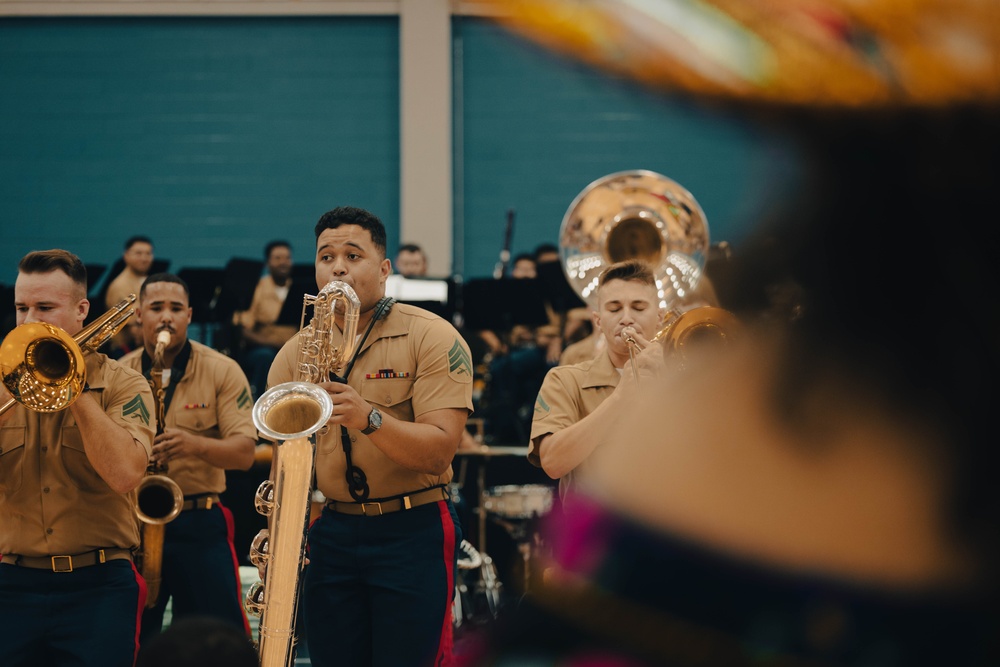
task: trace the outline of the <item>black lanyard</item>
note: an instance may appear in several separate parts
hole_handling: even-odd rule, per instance
[[[352,449],[351,441],[346,427],[341,424],[340,429],[342,445],[346,458],[347,465],[346,472],[346,479],[351,496],[358,502],[364,502],[370,495],[370,488],[367,481],[367,476],[361,468],[353,464],[351,453]],[[332,375],[331,381],[340,382],[346,384],[348,376],[361,352],[368,337],[375,323],[385,317],[389,312],[396,301],[389,297],[383,297],[375,306],[373,315],[350,361],[346,367],[343,376]]]

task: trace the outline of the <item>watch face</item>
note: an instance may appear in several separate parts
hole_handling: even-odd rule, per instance
[[[361,432],[367,435],[372,433],[380,427],[382,423],[382,417],[381,413],[378,409],[373,407],[368,418],[368,426]]]

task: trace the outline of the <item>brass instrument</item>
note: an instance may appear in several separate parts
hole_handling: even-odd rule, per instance
[[[96,351],[121,330],[132,315],[136,294],[131,294],[73,336],[53,325],[39,322],[22,324],[8,334],[0,347],[0,371],[3,383],[12,396],[0,408],[0,416],[19,403],[29,410],[45,413],[57,412],[68,407],[79,398],[86,384],[86,366],[83,354]]]
[[[147,468],[146,475],[137,487],[135,512],[142,525],[141,548],[138,565],[147,585],[146,609],[154,607],[158,600],[161,578],[165,524],[175,519],[181,512],[183,505],[183,494],[178,484],[166,476],[167,466],[151,460]],[[164,398],[165,394],[163,382],[163,354],[171,339],[170,332],[163,330],[158,333],[150,376],[156,409],[157,425],[156,434],[161,435],[164,430],[166,406]]]
[[[593,310],[597,310],[596,291],[600,274],[608,265],[629,259],[642,259],[653,268],[656,278],[661,308],[669,308],[675,301],[689,299],[703,273],[709,247],[709,231],[705,214],[691,193],[669,178],[648,170],[614,172],[592,182],[571,203],[562,220],[559,241],[561,262],[569,284]]]
[[[355,350],[360,302],[352,287],[341,281],[330,281],[316,296],[304,295],[302,323],[309,305],[314,307],[312,319],[299,333],[296,379],[271,388],[258,399],[253,408],[253,420],[260,434],[276,443],[271,479],[262,483],[256,492],[255,505],[259,513],[268,517],[268,528],[260,531],[252,542],[250,562],[263,571],[263,580],[254,583],[247,594],[245,606],[249,613],[260,617],[258,640],[259,659],[261,667],[291,667],[294,661],[295,629],[301,575],[304,565],[315,458],[315,434],[323,429],[332,414],[332,399],[315,384],[329,380],[330,373],[339,373]],[[335,328],[335,306],[342,301],[344,313],[343,342],[339,348],[332,345]]]
[[[630,259],[644,260],[654,271],[660,307],[668,313],[658,332],[650,341],[662,343],[666,356],[682,351],[689,341],[712,339],[727,341],[739,326],[735,316],[721,308],[709,305],[690,306],[699,302],[698,287],[703,275],[710,245],[708,224],[703,211],[691,193],[666,176],[647,170],[614,172],[592,182],[574,199],[563,218],[560,233],[560,256],[564,272],[571,286],[593,310],[597,309],[597,289],[600,274],[611,264]],[[638,344],[633,336],[622,334],[628,346],[633,375],[638,376],[635,360]]]

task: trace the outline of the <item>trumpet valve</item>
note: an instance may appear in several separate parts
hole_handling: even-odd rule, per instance
[[[274,483],[270,480],[265,480],[259,486],[256,492],[254,503],[257,512],[264,516],[269,516],[274,508]]]

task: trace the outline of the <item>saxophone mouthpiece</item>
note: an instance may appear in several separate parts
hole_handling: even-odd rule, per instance
[[[158,332],[156,341],[156,345],[158,348],[165,347],[170,344],[171,338],[171,333],[165,329]]]

